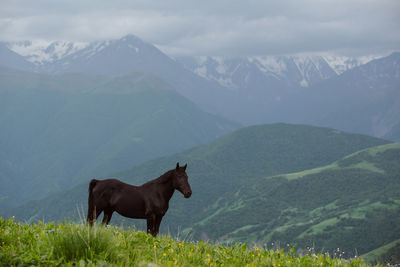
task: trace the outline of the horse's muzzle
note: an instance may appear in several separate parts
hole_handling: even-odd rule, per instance
[[[184,191],[184,196],[185,198],[189,198],[192,194],[192,192],[190,191],[186,191],[185,193]]]

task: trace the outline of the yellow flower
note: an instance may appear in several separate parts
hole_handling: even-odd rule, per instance
[[[157,248],[155,244],[153,247],[153,248]]]
[[[163,253],[163,255],[165,258],[167,254],[165,253]]]

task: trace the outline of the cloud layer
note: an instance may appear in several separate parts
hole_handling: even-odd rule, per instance
[[[0,41],[31,40],[65,40],[85,42],[97,40],[118,38],[130,33],[156,45],[168,54],[175,55],[263,55],[309,53],[331,53],[347,55],[360,55],[386,53],[400,48],[400,0],[327,0],[245,1],[226,0],[212,1],[206,0],[200,1],[175,0],[171,1],[129,0],[65,1],[41,0],[33,1],[3,0],[0,12]]]

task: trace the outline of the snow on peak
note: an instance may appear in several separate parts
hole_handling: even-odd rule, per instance
[[[25,57],[29,61],[36,64],[42,64],[59,60],[64,57],[74,53],[82,49],[88,45],[85,43],[76,43],[64,41],[47,42],[45,41],[33,41],[35,42],[27,41],[18,42],[8,43],[8,48],[17,53]]]
[[[344,72],[353,68],[356,67],[363,65],[371,61],[372,60],[379,58],[381,56],[375,56],[373,55],[369,56],[357,57],[335,56],[331,55],[329,56],[325,56],[323,57],[331,67],[338,75],[343,73]]]
[[[185,59],[181,60],[185,67],[204,78],[218,82],[222,86],[233,88],[244,88],[251,82],[249,74],[255,71],[260,72],[253,77],[262,77],[259,75],[265,75],[265,79],[273,79],[288,83],[295,86],[307,87],[320,81],[337,75],[333,69],[328,64],[323,57],[311,55],[289,55],[285,56],[258,56],[233,58],[227,57],[192,57],[192,60]]]
[[[264,72],[270,72],[279,76],[283,75],[287,70],[287,66],[285,62],[282,57],[278,56],[259,56],[257,57],[251,57],[250,56],[249,61],[258,65],[259,69]]]

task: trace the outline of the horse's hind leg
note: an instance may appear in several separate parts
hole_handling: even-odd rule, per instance
[[[104,210],[100,209],[97,209],[97,207],[94,207],[94,209],[89,209],[88,213],[87,222],[91,227],[96,221],[98,217],[101,213]]]
[[[111,219],[113,212],[113,210],[104,210],[104,214],[102,222],[103,225],[108,225]]]

